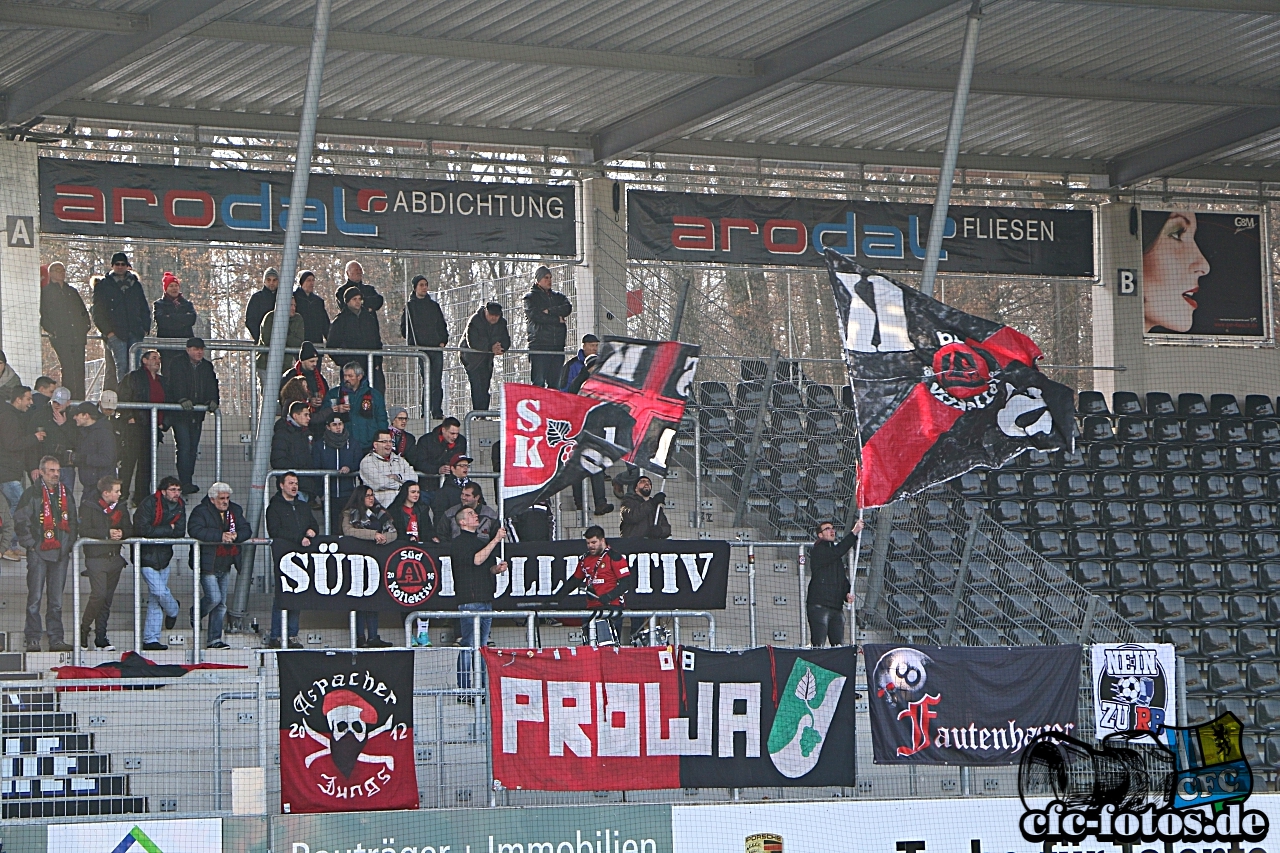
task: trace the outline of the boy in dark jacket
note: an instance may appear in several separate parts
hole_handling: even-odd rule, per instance
[[[201,588],[200,619],[209,616],[206,648],[214,650],[228,649],[229,645],[222,640],[226,611],[226,602],[230,569],[239,566],[241,549],[239,544],[252,537],[253,531],[240,506],[230,501],[232,490],[226,483],[217,482],[210,487],[206,496],[191,513],[188,529],[191,537],[201,542],[200,555]],[[192,618],[193,632],[198,631],[198,620]]]
[[[269,503],[266,514],[268,534],[276,543],[283,543],[293,550],[302,550],[310,546],[313,540],[318,534],[319,527],[308,503],[300,497],[298,475],[289,471],[279,478],[279,490]],[[272,609],[271,631],[268,642],[268,648],[281,648],[281,643],[283,603],[280,598],[280,588],[278,583]],[[298,639],[300,611],[294,610],[288,612],[288,647],[293,648],[303,647]]]
[[[27,652],[40,651],[42,634],[40,615],[41,597],[46,601],[44,633],[48,636],[50,651],[60,652],[73,650],[65,641],[61,616],[62,602],[71,550],[77,537],[77,514],[71,491],[60,482],[61,465],[53,456],[46,456],[39,462],[39,476],[34,484],[25,490],[13,512],[15,530],[19,542],[26,550],[27,574],[27,590],[25,637]]]
[[[523,300],[528,326],[527,330],[530,367],[530,383],[539,387],[556,388],[564,361],[563,353],[567,334],[567,318],[572,312],[572,304],[563,293],[552,290],[552,274],[548,267],[540,266],[535,273],[535,283]]]
[[[439,475],[449,475],[452,459],[456,454],[467,455],[467,438],[461,434],[461,424],[456,418],[448,417],[434,429],[417,440],[406,458],[415,469],[426,476],[422,480],[427,491],[433,491]]]
[[[181,294],[181,282],[173,272],[165,271],[162,276],[164,295],[154,303],[154,317],[157,337],[185,341],[193,336],[197,315],[194,305]],[[162,362],[162,373],[168,377],[171,373],[171,364],[181,356],[181,349],[169,347],[161,350]]]
[[[150,597],[144,624],[143,651],[162,651],[169,647],[159,642],[162,622],[165,630],[171,630],[176,624],[180,603],[169,591],[168,584],[173,556],[173,547],[168,545],[141,545],[140,550],[141,574],[148,587]],[[142,538],[185,538],[187,530],[187,518],[181,483],[176,477],[167,476],[159,482],[157,491],[142,498],[134,515],[135,535]]]
[[[101,651],[113,651],[114,647],[107,637],[107,625],[114,595],[123,569],[126,564],[119,545],[87,545],[83,547],[86,573],[90,584],[90,597],[81,618],[79,633],[81,649],[88,649],[90,628],[95,627],[95,648]],[[79,515],[79,535],[85,538],[119,541],[133,536],[133,527],[125,505],[121,500],[121,480],[105,475],[94,486],[94,494],[86,494],[81,503]]]
[[[481,411],[490,410],[490,389],[495,355],[502,354],[511,348],[511,340],[506,320],[503,316],[503,307],[497,302],[489,302],[481,307],[469,322],[461,346],[460,360],[468,376],[473,410]]]
[[[413,292],[402,314],[401,323],[401,332],[408,346],[436,348],[447,346],[449,336],[447,324],[440,306],[429,294],[429,282],[425,275],[416,275],[412,282]],[[442,406],[443,396],[442,382],[443,352],[429,350],[426,354],[429,365],[429,401],[431,417],[438,420],[443,418]],[[428,377],[424,371],[424,385]]]
[[[312,445],[312,468],[319,470],[329,470],[341,472],[330,478],[330,528],[325,533],[341,531],[341,513],[355,486],[355,478],[363,456],[341,417],[331,412],[327,417],[323,433]]]
[[[81,502],[97,500],[100,488],[99,482],[105,477],[115,477],[117,472],[118,456],[117,436],[109,423],[95,404],[85,401],[76,408],[73,417],[78,433],[75,448],[78,475],[82,488]]]
[[[818,525],[817,540],[810,550],[809,564],[812,573],[807,593],[806,608],[812,647],[820,647],[827,643],[833,646],[842,645],[844,637],[844,623],[843,608],[846,603],[852,603],[852,593],[844,558],[853,547],[864,527],[862,520],[858,519],[849,533],[837,543],[835,525],[829,521]]]

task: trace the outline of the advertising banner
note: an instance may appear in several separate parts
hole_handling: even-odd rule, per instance
[[[298,550],[278,539],[272,546],[280,598],[287,609],[352,611],[360,610],[408,612],[414,610],[448,610],[457,606],[454,569],[447,545],[412,546],[403,542],[381,545],[353,538],[316,537],[311,546]],[[637,587],[627,595],[627,606],[638,609],[674,609],[717,610],[725,608],[730,548],[726,541],[609,539],[614,552],[627,557]],[[586,551],[582,539],[551,542],[505,543],[502,548],[510,570],[498,576],[494,610],[552,609],[550,603]],[[586,600],[581,589],[570,596],[570,601]]]
[[[864,646],[868,677],[869,712],[875,764],[1016,765],[1023,746],[1042,731],[1071,735],[1077,728],[1081,646],[1073,645],[1007,648],[868,645]]]
[[[731,654],[683,648],[586,648],[544,649],[532,653],[484,649],[488,669],[494,778],[507,788],[565,791],[659,789],[663,788],[852,785],[854,775],[854,648],[799,650],[761,648]]]
[[[222,819],[208,819],[143,820],[94,823],[52,824],[47,827],[47,853],[223,853]]]
[[[628,190],[627,195],[628,221],[628,258],[707,264],[822,266],[824,248],[831,248],[876,268],[888,270],[922,270],[933,205],[786,197]],[[948,212],[939,267],[941,272],[1089,278],[1094,276],[1094,215],[1091,209],[1067,209],[951,206]]]
[[[859,506],[875,507],[924,490],[980,466],[996,468],[1028,449],[1055,450],[1071,446],[1075,432],[1073,390],[1049,379],[1035,368],[1043,354],[1033,340],[1009,327],[961,312],[831,250],[827,252],[828,273],[844,335],[843,351],[854,393],[863,456],[858,496]]]
[[[303,246],[576,257],[576,186],[510,182],[482,182],[365,177],[316,173],[311,175],[302,233]],[[41,157],[39,165],[41,228],[43,233],[260,244],[283,244],[292,173],[75,161]]]
[[[280,690],[280,752],[281,812],[287,813],[416,809],[419,805],[413,738],[413,651],[369,653],[286,652],[278,655]]]
[[[1095,737],[1100,740],[1116,732],[1154,732],[1161,727],[1176,723],[1175,650],[1171,644],[1094,644],[1091,648],[1095,727]]]
[[[1144,314],[1144,333],[1151,338],[1175,343],[1236,342],[1271,339],[1269,265],[1265,260],[1264,221],[1259,214],[1215,213],[1181,210],[1142,210],[1141,233],[1143,248],[1141,285]]]

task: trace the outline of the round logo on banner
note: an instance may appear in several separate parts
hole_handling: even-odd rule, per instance
[[[405,607],[417,607],[429,600],[439,588],[439,566],[434,556],[420,547],[402,547],[391,553],[385,562],[383,569],[387,591],[396,602]]]

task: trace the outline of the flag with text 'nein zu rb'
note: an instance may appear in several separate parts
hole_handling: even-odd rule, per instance
[[[1034,367],[1043,354],[1033,340],[1009,327],[961,312],[828,249],[825,256],[839,314],[842,344],[853,390],[861,450],[858,506],[875,507],[922,491],[978,467],[999,467],[1027,449],[1057,450],[1073,446],[1074,432],[1074,390],[1046,377]]]

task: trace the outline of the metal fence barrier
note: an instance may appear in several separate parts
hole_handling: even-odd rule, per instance
[[[120,401],[116,408],[131,410],[148,410],[150,423],[150,440],[149,444],[150,462],[150,487],[152,492],[156,492],[158,480],[157,474],[159,438],[159,424],[158,411],[175,411],[187,413],[198,412],[209,413],[209,408],[204,405],[197,405],[187,408],[175,403],[163,403]],[[222,447],[223,425],[221,408],[213,410],[215,452],[214,467],[216,480],[222,480],[222,464],[223,456]],[[126,442],[133,437],[125,437]]]

